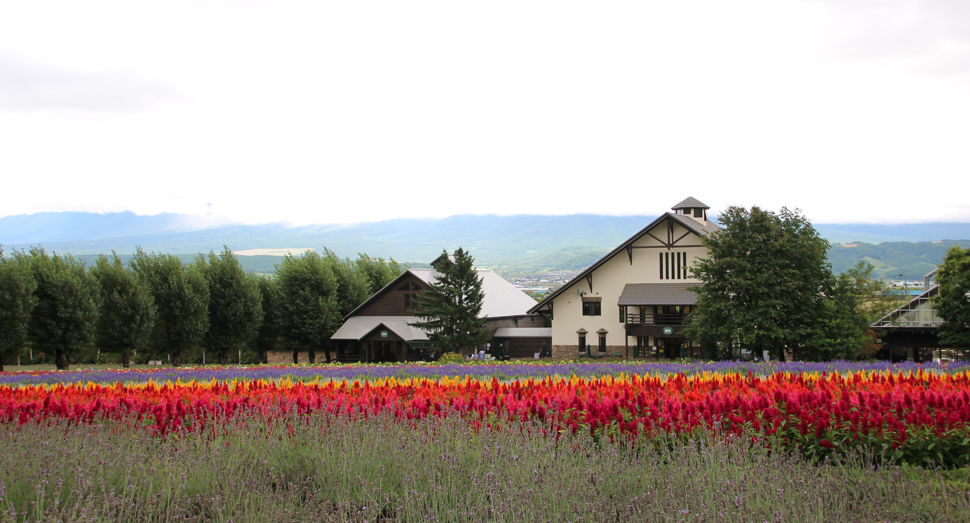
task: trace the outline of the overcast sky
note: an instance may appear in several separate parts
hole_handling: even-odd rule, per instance
[[[970,3],[966,0],[560,1],[245,1],[30,1],[2,3],[0,16],[0,215],[62,210],[210,215],[249,222],[346,223],[400,217],[441,217],[456,214],[587,213],[656,215],[690,195],[719,211],[730,205],[800,208],[814,223],[970,221]]]

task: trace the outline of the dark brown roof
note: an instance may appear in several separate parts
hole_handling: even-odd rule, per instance
[[[672,213],[666,213],[666,215],[672,217],[676,222],[695,233],[701,236],[720,230],[720,227],[710,221],[704,221],[703,223],[685,215],[680,215]]]
[[[672,206],[672,210],[682,209],[689,208],[698,208],[709,209],[710,207],[706,205],[692,197],[689,197],[673,207]]]
[[[696,293],[686,289],[689,287],[696,287],[702,285],[697,283],[632,283],[626,284],[618,302],[618,306],[659,305],[694,305],[698,299]]]

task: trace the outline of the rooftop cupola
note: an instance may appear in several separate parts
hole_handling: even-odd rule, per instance
[[[671,208],[677,214],[688,216],[702,223],[707,221],[707,211],[710,207],[692,197],[689,197]]]

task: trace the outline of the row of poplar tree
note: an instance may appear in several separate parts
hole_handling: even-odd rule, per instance
[[[28,354],[42,354],[63,370],[84,354],[116,353],[127,367],[133,354],[168,361],[177,366],[187,362],[200,362],[207,354],[225,365],[231,358],[253,363],[265,361],[267,351],[307,351],[312,363],[316,352],[322,350],[330,362],[330,338],[348,313],[404,271],[397,262],[360,254],[356,260],[342,259],[326,248],[322,255],[314,251],[285,256],[270,278],[246,273],[228,246],[219,254],[199,255],[187,264],[175,255],[138,250],[127,265],[116,255],[101,255],[92,268],[70,255],[50,254],[40,247],[5,255],[0,247],[0,370]]]

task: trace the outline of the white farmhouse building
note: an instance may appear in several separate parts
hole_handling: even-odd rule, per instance
[[[685,316],[696,302],[696,295],[686,288],[701,285],[688,270],[696,259],[706,256],[707,250],[701,244],[700,237],[720,229],[706,217],[709,207],[693,198],[687,198],[626,241],[533,307],[528,313],[541,313],[551,321],[553,358],[574,359],[589,345],[593,355],[612,355],[633,356],[633,346],[637,347],[641,355],[658,355],[671,358],[687,355],[693,348],[685,345],[683,334]]]

